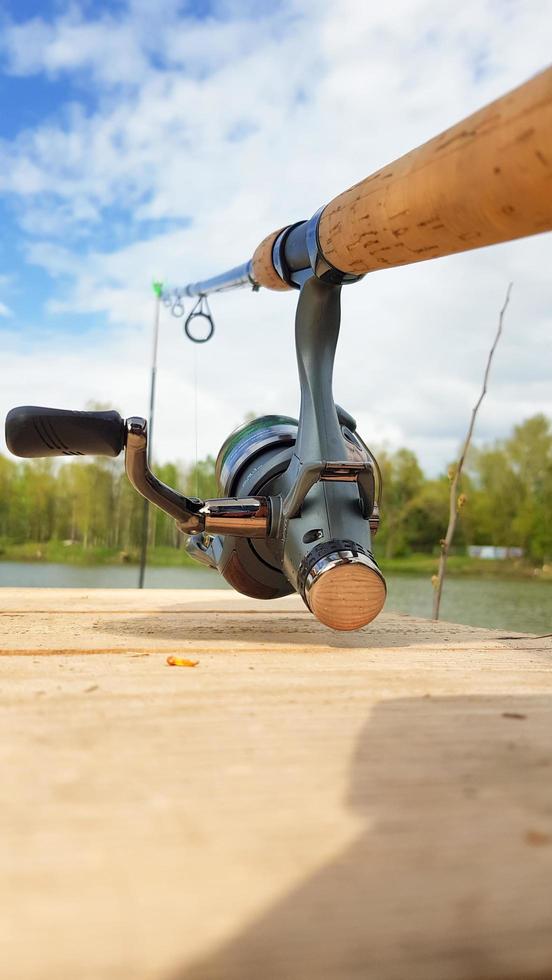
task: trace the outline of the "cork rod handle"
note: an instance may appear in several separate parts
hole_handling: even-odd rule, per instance
[[[340,194],[325,207],[319,223],[319,240],[324,257],[341,272],[362,274],[524,237],[552,229],[552,66],[456,125]],[[272,264],[272,246],[278,233],[272,233],[258,246],[253,258],[253,273],[258,284],[273,289],[286,288]]]

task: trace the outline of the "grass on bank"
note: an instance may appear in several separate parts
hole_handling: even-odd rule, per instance
[[[506,578],[517,578],[547,580],[552,581],[552,565],[546,565],[538,567],[518,559],[495,560],[475,558],[465,555],[450,555],[447,560],[447,576],[459,577]],[[412,574],[432,576],[437,573],[439,559],[437,555],[419,554],[413,554],[408,556],[390,559],[378,558],[378,563],[381,567],[383,572],[389,574]]]
[[[0,540],[0,561],[47,562],[81,565],[137,565],[141,557],[137,548],[127,552],[103,547],[83,547],[82,543],[60,541],[12,543]],[[447,564],[447,574],[458,577],[518,578],[548,580],[552,581],[552,564],[537,569],[532,565],[517,559],[499,561],[473,558],[466,555],[450,555]],[[437,573],[438,555],[414,554],[397,558],[387,559],[375,554],[384,574],[422,575],[430,577]],[[157,546],[148,549],[148,565],[160,567],[181,567],[196,569],[201,566],[186,554],[185,550],[167,546]]]
[[[86,548],[79,542],[67,542],[51,540],[47,542],[27,542],[14,544],[0,541],[0,561],[38,562],[48,562],[81,565],[137,565],[141,559],[138,548],[127,551],[99,546],[90,546]],[[179,549],[168,546],[148,548],[148,565],[168,567],[184,567],[195,568],[199,565],[188,556],[183,547]]]

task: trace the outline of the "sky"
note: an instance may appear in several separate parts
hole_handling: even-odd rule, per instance
[[[18,403],[82,409],[92,402],[113,405],[125,416],[147,413],[155,277],[177,285],[214,275],[247,260],[268,231],[307,217],[343,190],[547,67],[552,49],[552,17],[543,0],[391,0],[387,5],[351,0],[197,0],[115,0],[62,3],[55,0],[0,0],[0,289],[1,415]],[[537,411],[551,415],[552,234],[373,274],[342,290],[343,314],[334,385],[335,399],[357,418],[361,434],[371,447],[412,448],[428,474],[437,474],[455,457],[476,399],[508,282],[515,283],[486,398],[479,416],[475,442],[484,443],[505,437],[513,426]],[[298,415],[299,398],[293,339],[295,293],[241,290],[211,299],[217,332],[202,348],[185,339],[181,321],[162,309],[153,455],[159,460],[194,461],[197,435],[199,455],[216,454],[226,435],[250,412]]]

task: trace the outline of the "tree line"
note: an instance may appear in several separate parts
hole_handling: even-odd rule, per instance
[[[30,542],[78,542],[85,549],[102,547],[130,555],[139,549],[142,530],[143,501],[128,483],[121,460],[101,459],[63,463],[52,459],[20,462],[0,455],[0,546]],[[468,544],[522,547],[528,560],[540,564],[552,561],[552,425],[541,413],[516,426],[506,439],[470,451],[458,503],[461,511],[455,539],[455,551],[463,551]],[[413,451],[403,448],[393,452],[383,449],[376,451],[384,482],[382,519],[376,542],[376,553],[389,558],[436,551],[447,526],[451,470],[435,478],[426,478]],[[192,467],[169,463],[154,468],[160,479],[186,493],[203,498],[217,496],[213,457],[208,456]],[[152,507],[150,515],[149,546],[181,547],[184,541],[171,518]]]

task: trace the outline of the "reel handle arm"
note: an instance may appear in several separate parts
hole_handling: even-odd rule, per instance
[[[129,481],[140,494],[160,509],[167,513],[177,521],[179,528],[187,533],[193,533],[203,530],[203,520],[199,513],[204,502],[198,498],[190,498],[170,488],[156,477],[149,468],[148,460],[147,423],[143,417],[132,416],[126,420],[125,426],[126,430],[125,470]]]
[[[129,481],[142,496],[175,519],[180,530],[189,534],[204,531],[210,534],[231,534],[248,537],[266,537],[270,534],[272,518],[280,513],[276,498],[259,497],[214,499],[205,501],[184,495],[166,485],[155,476],[148,466],[147,422],[144,418],[133,416],[124,421],[117,411],[83,412],[35,406],[21,406],[11,410],[6,417],[6,441],[8,448],[14,455],[25,458],[100,455],[115,457],[125,448],[125,469]]]
[[[276,498],[263,496],[237,498],[220,498],[206,500],[200,512],[204,522],[204,531],[210,535],[219,535],[229,534],[253,538],[266,538],[270,532],[272,514],[276,507]]]
[[[147,450],[147,421],[140,417],[132,417],[126,420],[126,445],[125,468],[129,480],[138,492],[156,506],[173,517],[182,533],[193,534],[203,531],[210,535],[230,533],[234,535],[249,537],[266,537],[270,530],[272,506],[270,498],[264,497],[201,499],[184,496],[158,480],[149,468]]]

